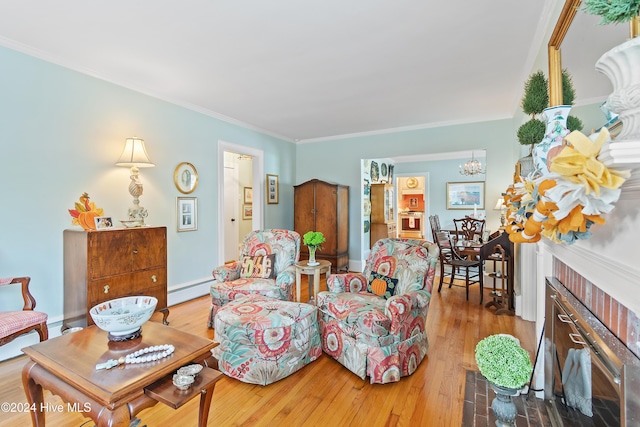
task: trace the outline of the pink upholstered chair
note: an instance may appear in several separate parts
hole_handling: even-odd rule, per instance
[[[299,261],[301,237],[297,232],[283,229],[269,229],[267,230],[254,230],[247,235],[242,243],[238,261],[213,269],[212,274],[216,282],[211,285],[210,291],[212,302],[208,326],[213,328],[213,322],[218,309],[233,300],[245,295],[254,294],[286,301],[293,299],[293,291],[296,279],[295,264]],[[274,255],[273,261],[269,260],[272,272],[269,278],[259,274],[241,274],[247,272],[247,268],[243,269],[243,258],[248,257],[263,257]],[[260,268],[255,268],[251,271],[260,273],[264,270]]]
[[[21,290],[24,303],[22,310],[16,311],[0,311],[0,345],[6,344],[12,341],[16,338],[22,335],[35,330],[39,335],[40,341],[44,341],[48,339],[47,314],[33,310],[36,305],[36,301],[29,291],[30,277],[20,277],[18,278],[8,278],[4,279],[0,278],[0,286],[4,286],[21,283],[22,288]]]
[[[327,281],[328,291],[320,292],[317,299],[320,312],[320,325],[324,351],[362,379],[369,375],[371,383],[386,383],[399,381],[401,377],[412,374],[426,355],[428,344],[425,325],[438,258],[438,246],[430,242],[407,239],[381,239],[375,243],[366,262],[364,272],[330,275]]]

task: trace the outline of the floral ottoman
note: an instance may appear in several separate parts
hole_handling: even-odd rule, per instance
[[[212,350],[213,356],[217,358],[219,370],[229,376],[247,383],[266,385],[287,377],[318,358],[322,353],[317,316],[317,307],[308,304],[278,300],[258,295],[247,295],[229,303],[219,309],[214,319],[215,339],[221,344]]]

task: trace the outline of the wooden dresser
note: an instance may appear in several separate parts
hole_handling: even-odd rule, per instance
[[[381,184],[371,184],[370,194],[371,200],[370,246],[371,248],[379,240],[385,238],[393,238],[397,237],[397,228],[394,216],[393,184],[379,183]]]
[[[344,185],[326,182],[317,179],[313,179],[304,183],[294,186],[294,230],[302,236],[309,231],[318,231],[322,232],[327,241],[322,244],[322,249],[316,252],[316,259],[322,259],[330,261],[332,265],[332,271],[348,271],[349,257],[348,253],[349,245],[349,214],[348,210],[349,196],[349,187]],[[301,241],[301,254],[300,259],[309,259],[308,249]]]
[[[166,227],[140,227],[142,228],[118,229],[99,231],[64,230],[64,319],[62,329],[92,325],[93,321],[88,312],[94,306],[102,302],[126,296],[139,295],[153,296],[158,299],[156,310],[163,312],[163,321],[166,325],[169,312],[167,306],[167,252]]]

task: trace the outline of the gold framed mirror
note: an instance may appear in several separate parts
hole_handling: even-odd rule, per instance
[[[549,87],[549,106],[556,106],[562,104],[562,63],[561,46],[569,29],[573,22],[576,15],[579,11],[582,1],[580,0],[566,0],[556,23],[556,25],[548,43],[548,65]],[[638,36],[640,28],[640,22],[638,18],[629,23],[628,37],[632,38]],[[619,43],[624,41],[621,33]],[[583,31],[586,29],[580,25],[581,29],[578,31]],[[588,42],[583,42],[588,45]],[[602,53],[606,52],[603,49]]]

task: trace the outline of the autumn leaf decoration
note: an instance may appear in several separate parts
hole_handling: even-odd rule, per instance
[[[104,212],[102,208],[97,208],[94,202],[89,202],[90,196],[85,191],[79,198],[79,202],[75,202],[75,209],[69,209],[69,212],[72,217],[72,224],[82,226],[84,230],[95,230],[96,228],[94,218],[102,216]]]

